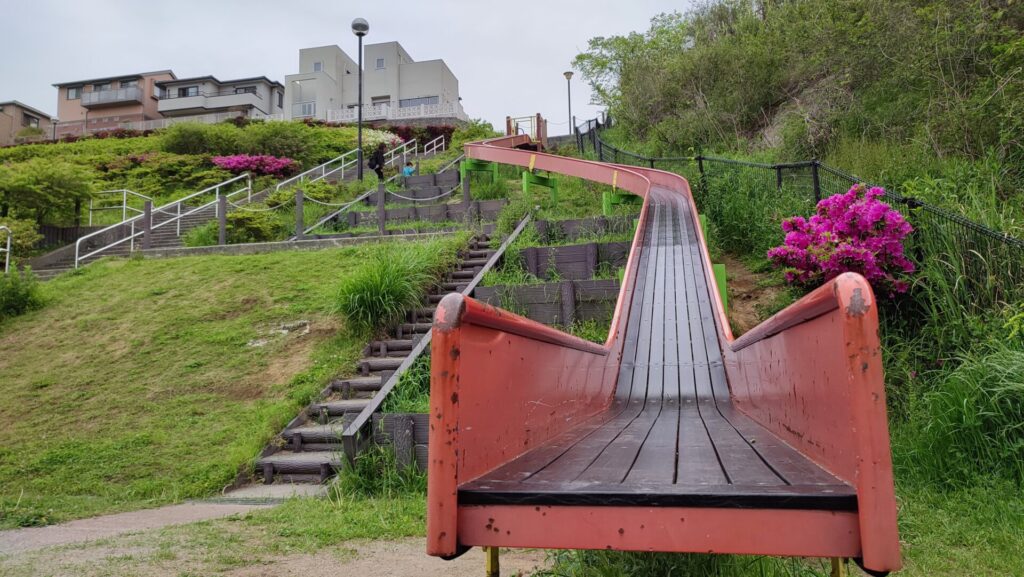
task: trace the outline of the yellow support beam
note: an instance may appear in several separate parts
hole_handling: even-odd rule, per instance
[[[486,558],[486,577],[500,577],[499,556],[499,547],[483,547]]]

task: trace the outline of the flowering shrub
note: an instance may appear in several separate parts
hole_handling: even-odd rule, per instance
[[[884,189],[876,187],[868,189],[863,185],[855,185],[847,193],[834,195],[819,202],[814,216],[807,219],[797,216],[783,221],[782,228],[786,233],[785,244],[768,250],[767,256],[775,265],[784,267],[787,283],[805,286],[817,286],[845,272],[861,273],[877,290],[887,292],[890,296],[905,292],[909,287],[905,277],[916,269],[904,255],[903,239],[913,230],[901,214],[878,199],[884,194]]]
[[[258,175],[268,175],[278,177],[290,176],[295,173],[298,168],[298,163],[290,158],[282,158],[266,155],[251,155],[241,154],[229,156],[216,156],[211,159],[214,165],[236,174],[248,171]]]

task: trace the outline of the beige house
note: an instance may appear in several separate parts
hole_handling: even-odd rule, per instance
[[[6,146],[25,140],[45,139],[52,136],[52,121],[50,115],[17,101],[0,102],[0,146]],[[18,137],[21,132],[27,129],[39,129],[43,133],[30,137]]]
[[[264,76],[222,81],[212,76],[199,77],[161,81],[156,83],[159,95],[158,112],[165,117],[189,116],[207,114],[233,113],[237,115],[266,117],[280,114],[283,110],[285,89],[283,85]]]
[[[142,73],[61,83],[53,85],[58,89],[58,123],[56,134],[58,138],[67,134],[79,134],[117,128],[124,123],[157,119],[161,117],[158,107],[159,90],[157,83],[177,78],[171,69]]]
[[[364,119],[398,121],[417,119],[468,120],[460,103],[458,80],[442,59],[416,62],[397,41],[364,45]],[[326,46],[300,50],[300,73],[285,76],[285,112],[287,118],[317,118],[331,121],[352,122],[357,119],[358,87],[358,64],[337,46]]]

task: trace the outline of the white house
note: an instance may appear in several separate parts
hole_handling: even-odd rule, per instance
[[[415,62],[397,41],[364,45],[364,120],[387,120],[436,119],[440,121],[469,120],[461,106],[457,79],[442,59]],[[358,87],[358,64],[337,46],[325,46],[300,50],[300,72],[285,77],[285,113],[288,118],[315,118],[340,122],[353,122],[357,119]]]
[[[279,82],[273,81],[263,76],[222,81],[212,76],[197,77],[166,80],[155,83],[158,89],[158,112],[165,117],[191,116],[205,114],[232,113],[255,117],[272,116],[283,112],[284,96],[284,88]]]

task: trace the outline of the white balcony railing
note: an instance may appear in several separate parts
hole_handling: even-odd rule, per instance
[[[444,103],[406,107],[400,107],[389,104],[383,104],[364,106],[363,120],[395,120],[440,117],[451,117],[466,121],[469,119],[459,102]],[[354,107],[342,109],[327,110],[327,120],[333,122],[355,122],[357,118],[357,109]]]
[[[81,92],[81,106],[86,107],[108,104],[114,104],[134,102],[142,102],[143,98],[143,94],[140,87],[128,87],[115,90],[108,90],[85,92]]]

